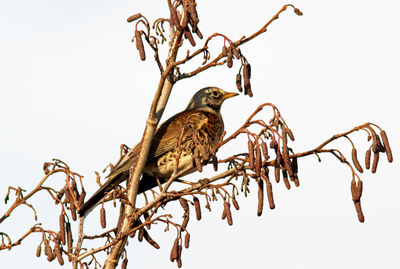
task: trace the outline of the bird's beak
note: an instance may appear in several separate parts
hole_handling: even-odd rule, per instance
[[[224,94],[223,98],[224,100],[238,95],[238,93],[232,92],[228,92]]]

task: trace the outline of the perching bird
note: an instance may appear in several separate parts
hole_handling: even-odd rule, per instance
[[[219,142],[224,130],[224,125],[220,110],[222,103],[229,98],[238,95],[238,93],[226,92],[216,87],[208,87],[200,90],[193,96],[185,110],[175,115],[162,124],[156,131],[153,138],[147,160],[139,186],[138,192],[141,193],[158,185],[157,178],[161,183],[165,183],[170,177],[174,171],[178,154],[180,154],[177,172],[188,169],[185,175],[196,171],[196,162],[207,162],[209,157],[215,154],[215,147]],[[129,170],[137,161],[141,145],[140,143],[133,148],[111,172],[108,176],[108,180],[100,188],[79,210],[79,216],[85,216],[112,190],[118,185],[129,178]]]

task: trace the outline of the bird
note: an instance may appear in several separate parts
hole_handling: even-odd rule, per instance
[[[176,114],[160,125],[155,132],[143,172],[139,185],[138,193],[142,193],[158,185],[166,182],[174,172],[187,171],[181,176],[189,174],[199,169],[199,165],[205,164],[211,156],[215,155],[215,150],[222,137],[224,130],[224,125],[222,116],[220,112],[222,103],[227,99],[239,94],[232,92],[227,92],[217,87],[205,87],[196,92],[189,102],[185,110]],[[81,217],[85,216],[111,191],[121,183],[129,178],[130,168],[135,165],[138,159],[141,147],[141,142],[129,151],[110,173],[107,177],[108,179],[80,208],[78,212]]]

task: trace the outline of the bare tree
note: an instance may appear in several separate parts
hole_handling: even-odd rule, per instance
[[[212,163],[216,173],[213,177],[190,183],[184,188],[171,189],[171,184],[185,172],[175,172],[165,184],[145,195],[146,205],[142,207],[137,207],[136,200],[140,178],[147,159],[153,137],[175,83],[183,79],[190,78],[213,67],[220,66],[232,67],[234,60],[241,64],[235,79],[239,93],[253,97],[251,82],[251,65],[239,47],[266,32],[271,23],[278,19],[281,12],[292,11],[297,15],[302,16],[301,11],[292,5],[285,5],[264,25],[252,34],[235,41],[220,33],[214,33],[207,38],[202,46],[197,46],[203,36],[199,28],[199,19],[196,8],[197,3],[193,0],[174,1],[167,0],[170,13],[167,18],[158,18],[152,25],[140,12],[128,18],[128,23],[135,23],[134,40],[141,60],[146,60],[146,47],[150,48],[160,72],[160,78],[149,113],[141,143],[140,154],[135,166],[131,167],[128,186],[115,188],[103,201],[100,210],[100,221],[102,228],[106,228],[106,211],[103,203],[120,201],[120,214],[117,226],[96,235],[86,235],[83,230],[85,218],[77,216],[77,211],[85,201],[86,193],[81,175],[72,171],[66,163],[60,160],[53,160],[44,164],[43,168],[45,175],[33,190],[25,195],[20,187],[9,187],[6,197],[6,201],[14,195],[9,207],[0,219],[0,223],[11,216],[15,208],[25,205],[31,208],[36,216],[36,210],[29,199],[44,190],[60,207],[59,230],[49,230],[40,224],[36,224],[17,240],[12,240],[8,234],[1,232],[2,242],[0,250],[12,248],[20,244],[25,238],[34,233],[42,233],[42,239],[37,248],[38,258],[43,251],[49,261],[57,259],[61,266],[67,258],[74,268],[96,267],[102,263],[97,257],[98,253],[106,250],[108,255],[104,263],[104,268],[115,268],[122,258],[122,268],[126,268],[128,260],[125,247],[128,242],[128,238],[136,236],[140,242],[144,239],[155,248],[159,246],[149,233],[151,226],[157,223],[164,223],[166,231],[172,229],[177,235],[171,249],[170,260],[181,267],[183,247],[188,248],[190,244],[190,235],[188,227],[191,209],[195,211],[196,219],[201,220],[202,204],[209,210],[219,202],[224,209],[222,216],[229,225],[233,224],[231,204],[237,210],[241,209],[236,198],[242,192],[246,197],[249,191],[249,184],[255,184],[258,189],[258,199],[257,216],[263,215],[264,201],[268,201],[268,207],[274,210],[273,184],[283,182],[287,189],[300,185],[298,174],[298,159],[310,155],[330,154],[351,171],[350,188],[357,215],[360,222],[365,222],[361,206],[363,183],[359,175],[366,169],[376,173],[380,156],[385,153],[390,163],[393,159],[386,132],[374,123],[366,123],[355,127],[350,130],[334,135],[310,150],[297,153],[292,150],[289,144],[295,140],[293,133],[276,106],[271,103],[265,103],[250,111],[248,119],[234,133],[225,135],[215,150],[230,144],[240,136],[246,136],[248,143],[248,151],[238,153],[223,159],[217,159],[217,154],[211,154],[201,160],[195,158],[196,169],[201,172],[203,166]],[[367,136],[370,146],[364,156],[364,168],[360,163],[356,144],[352,137],[358,130]],[[172,212],[164,212],[160,210],[163,206],[178,199],[183,211],[183,222],[178,223],[172,219]],[[331,142],[340,139],[347,141],[351,152],[351,160],[341,151],[331,146]],[[65,185],[60,191],[51,187],[51,180],[55,174],[63,174],[65,178]],[[182,72],[180,67],[202,56],[203,64],[188,72]],[[178,52],[186,41],[196,48],[193,52],[188,50],[184,58],[178,59]],[[130,150],[126,145],[120,145],[120,160],[114,165],[107,167],[112,171]],[[84,243],[100,238],[105,239],[105,243],[89,250]],[[197,149],[206,153],[210,142],[199,139],[195,141]],[[220,45],[222,51],[216,53],[209,50],[210,41]],[[162,60],[160,51],[164,42],[168,44],[167,58]],[[262,117],[260,112],[268,108],[271,112],[270,117]],[[77,233],[73,234],[71,226],[77,226]],[[220,169],[222,163],[228,165],[228,169]],[[169,26],[169,37],[165,30]],[[97,179],[100,186],[100,174]]]

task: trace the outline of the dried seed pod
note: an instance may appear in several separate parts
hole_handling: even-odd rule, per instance
[[[258,190],[258,202],[257,215],[260,216],[262,215],[263,207],[264,194],[263,187],[263,180],[260,179],[257,181],[259,189]]]
[[[125,258],[122,263],[121,265],[121,269],[126,269],[127,268],[128,260],[129,259]]]
[[[228,47],[227,56],[227,64],[228,68],[231,68],[233,65],[233,60],[232,47],[230,46]]]
[[[160,247],[150,236],[148,232],[143,228],[143,236],[148,243],[154,247],[154,248],[159,249]]]
[[[103,206],[100,210],[100,220],[101,226],[103,229],[106,228],[106,216],[105,209]]]
[[[59,217],[60,236],[62,244],[64,245],[66,244],[65,229],[65,222],[64,213],[62,212]]]
[[[36,256],[39,257],[40,257],[41,253],[41,243],[40,243],[37,248],[36,252]]]
[[[266,143],[263,139],[261,145],[261,146],[264,159],[267,161],[269,158],[268,152],[268,148]]]
[[[67,222],[66,225],[66,230],[67,240],[67,244],[68,252],[70,252],[71,254],[72,250],[73,241],[72,236],[71,227],[69,222]]]
[[[145,231],[145,230],[143,227],[139,229],[138,240],[140,242],[142,242],[144,237]]]
[[[238,203],[234,195],[232,197],[232,202],[236,210],[239,210],[240,208]]]
[[[243,91],[242,87],[242,83],[241,78],[242,77],[240,73],[239,72],[236,76],[236,83],[237,89],[240,91],[238,92],[242,92]]]
[[[259,177],[260,175],[262,163],[261,155],[261,151],[259,146],[256,146],[256,151],[255,168],[255,174]]]
[[[81,208],[83,204],[85,199],[86,193],[84,189],[82,189],[82,191],[79,197],[78,202],[78,207]]]
[[[375,152],[377,153],[374,153],[374,157],[372,167],[371,172],[374,173],[376,172],[379,160],[379,152]]]
[[[146,58],[146,57],[143,43],[141,35],[141,31],[136,30],[135,33],[136,47],[139,51],[140,58],[143,62]]]
[[[172,263],[175,259],[179,258],[178,257],[179,241],[179,240],[180,239],[176,238],[172,247],[170,254],[170,260]]]
[[[184,241],[185,247],[185,248],[189,248],[190,240],[190,234],[188,233],[185,234],[185,240],[184,238],[185,243]]]
[[[365,165],[366,169],[370,169],[370,163],[371,155],[371,151],[370,149],[366,151],[365,158]]]
[[[127,23],[128,21],[129,23],[134,21],[138,19],[142,16],[141,13],[136,13],[138,14],[135,14],[131,16],[127,19]]]
[[[226,213],[226,214],[228,225],[232,226],[233,222],[230,208],[230,204],[228,204],[225,200],[224,203],[224,210]]]
[[[253,94],[251,90],[251,85],[250,81],[251,73],[251,67],[249,63],[248,63],[244,65],[243,70],[244,87],[245,91],[244,89],[245,96],[247,93],[251,98],[253,95]]]
[[[196,214],[196,218],[197,220],[201,220],[201,211],[200,202],[198,198],[197,197],[193,197],[193,201],[195,209]]]
[[[182,226],[182,228],[186,229],[187,226],[189,221],[189,215],[188,213],[185,217],[181,226]]]
[[[179,201],[181,206],[184,210],[185,212],[189,211],[189,206],[187,200],[181,197],[180,196]]]
[[[254,155],[254,147],[253,143],[249,138],[248,142],[249,160],[249,166],[251,170],[254,170],[255,166]]]
[[[361,173],[363,173],[363,170],[358,160],[357,156],[357,152],[356,148],[353,148],[352,151],[352,157],[353,163],[357,170]]]
[[[389,163],[393,162],[393,158],[391,148],[389,143],[388,138],[386,134],[385,130],[382,130],[380,133],[380,134],[382,138],[383,144],[386,150],[386,153],[388,160]]]

